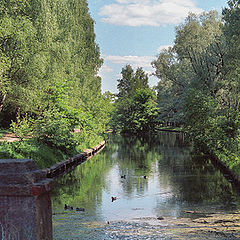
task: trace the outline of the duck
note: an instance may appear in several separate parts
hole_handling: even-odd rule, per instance
[[[144,179],[148,179],[147,178],[146,174],[145,176],[143,176]]]
[[[126,175],[122,175],[121,178],[126,179]]]
[[[112,202],[118,199],[116,198],[118,197],[111,197],[112,201]]]
[[[76,211],[80,211],[84,212],[86,210],[83,208],[78,208],[77,206]]]
[[[71,206],[67,206],[69,205],[65,204],[64,209],[67,210],[73,210],[73,207]]]

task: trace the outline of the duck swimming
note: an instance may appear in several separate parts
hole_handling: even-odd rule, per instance
[[[77,206],[76,211],[80,211],[84,212],[86,210],[83,208],[78,208]]]
[[[73,207],[71,206],[67,206],[69,205],[65,204],[64,209],[67,210],[73,210]]]
[[[118,199],[116,198],[118,197],[110,197],[112,198],[112,202]]]

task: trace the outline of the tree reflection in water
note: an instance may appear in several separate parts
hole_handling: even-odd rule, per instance
[[[184,134],[162,132],[158,134],[134,137],[128,136],[111,135],[106,147],[102,152],[78,167],[72,172],[57,180],[55,190],[53,194],[53,211],[55,214],[53,218],[55,233],[59,234],[71,229],[71,234],[77,234],[76,225],[78,230],[83,228],[85,221],[90,224],[116,220],[130,220],[134,218],[163,216],[164,217],[180,217],[185,216],[187,212],[192,211],[200,212],[203,214],[207,214],[211,212],[226,212],[236,210],[240,208],[239,199],[238,195],[233,190],[231,185],[223,176],[212,164],[210,160],[205,156],[193,153],[191,147],[184,143]],[[84,208],[86,212],[79,214],[74,211],[72,212],[63,213],[64,204],[72,206],[76,209],[78,207]],[[113,202],[112,197],[118,197]]]

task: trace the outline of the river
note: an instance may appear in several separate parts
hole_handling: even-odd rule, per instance
[[[119,239],[240,239],[240,196],[232,185],[212,163],[208,157],[200,154],[194,154],[190,145],[185,143],[183,133],[176,133],[161,132],[150,136],[134,137],[115,135],[111,135],[105,149],[91,159],[80,165],[73,171],[57,180],[52,195],[54,240],[80,239],[98,240]],[[73,209],[64,209],[65,204]]]

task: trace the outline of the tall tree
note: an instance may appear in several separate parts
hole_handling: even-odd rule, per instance
[[[221,18],[214,10],[200,15],[191,14],[186,18],[185,22],[176,28],[176,37],[174,46],[166,51],[161,52],[156,60],[152,63],[155,69],[155,74],[160,80],[157,88],[158,92],[158,102],[161,113],[160,118],[165,121],[169,115],[171,119],[182,117],[186,128],[196,144],[197,147],[222,157],[228,155],[228,162],[232,167],[236,164],[239,152],[239,66],[239,0],[229,1],[229,8],[225,8],[223,12],[225,23]]]
[[[154,75],[158,77],[160,80],[156,88],[157,90],[157,100],[159,108],[160,113],[159,118],[162,122],[173,122],[177,124],[183,123],[183,105],[182,107],[184,93],[189,84],[190,81],[193,77],[193,71],[190,64],[188,60],[184,59],[180,62],[178,58],[174,48],[169,48],[168,50],[164,50],[159,54],[157,59],[152,62],[152,66],[156,69]]]
[[[64,89],[65,93],[65,100],[68,105],[75,108],[87,108],[86,105],[94,104],[101,95],[101,79],[97,76],[97,72],[102,63],[99,48],[95,41],[94,22],[89,13],[88,5],[86,0],[61,0],[57,1],[49,0],[35,0],[11,1],[1,0],[0,27],[0,65],[1,69],[0,110],[5,112],[1,114],[2,119],[6,118],[7,113],[13,112],[13,115],[19,107],[22,113],[28,112],[38,115],[50,106],[54,106],[59,97],[51,97]]]
[[[70,140],[69,145],[75,142],[72,137],[73,128],[81,128],[81,136],[79,141],[86,141],[90,133],[97,137],[103,132],[108,120],[108,103],[101,94],[101,78],[96,75],[102,63],[99,47],[95,42],[94,22],[90,15],[87,0],[61,0],[57,1],[51,0],[2,0],[0,6],[0,106],[0,124],[7,126],[18,116],[17,126],[22,127],[19,119],[27,114],[34,124],[34,134],[40,139],[49,144],[61,144],[64,148],[64,135]]]
[[[148,83],[148,75],[144,72],[142,68],[140,67],[138,67],[135,73],[131,65],[126,65],[126,66],[122,68],[121,75],[122,73],[122,78],[120,79],[118,79],[118,83],[117,87],[119,92],[118,95],[119,98],[124,97],[129,97],[135,93],[136,89],[146,88],[149,88]]]
[[[35,35],[35,30],[31,21],[28,15],[29,7],[29,1],[24,0],[22,1],[1,1],[0,12],[0,112],[5,111],[5,116],[20,107],[20,98],[24,91],[24,90],[32,80],[28,75],[27,72],[28,65],[31,60],[32,53],[34,50],[35,44],[33,40]]]
[[[240,100],[240,84],[239,80],[240,78],[240,41],[239,37],[240,35],[240,0],[232,0],[228,2],[229,7],[223,9],[223,16],[225,23],[223,30],[226,38],[227,47],[227,51],[225,67],[226,73],[227,75],[225,85],[228,90],[226,97],[226,104],[234,111],[239,111],[240,103],[239,98]]]
[[[153,130],[156,124],[156,119],[158,114],[158,110],[156,106],[156,102],[155,95],[149,87],[148,82],[148,75],[144,72],[142,68],[138,67],[135,73],[131,65],[127,65],[122,68],[122,78],[118,80],[118,88],[119,92],[117,96],[118,97],[115,104],[116,107],[114,116],[115,124],[119,127],[122,132],[129,132],[133,133],[146,132]]]
[[[177,54],[179,60],[187,59],[190,63],[195,74],[195,77],[200,87],[210,90],[212,96],[215,96],[217,90],[221,88],[221,81],[223,77],[222,71],[224,64],[225,45],[225,41],[222,37],[222,30],[223,24],[220,17],[216,11],[212,11],[199,15],[191,14],[187,17],[185,23],[177,27],[176,32],[176,37],[174,47]]]

